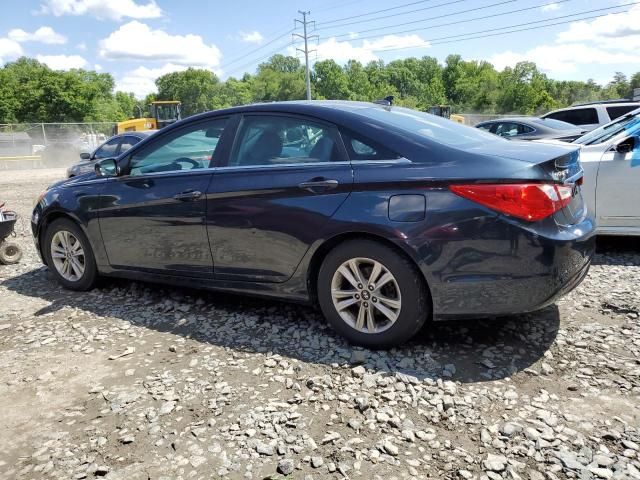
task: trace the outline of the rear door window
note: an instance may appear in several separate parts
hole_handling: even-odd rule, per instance
[[[361,136],[347,131],[342,131],[341,134],[350,159],[355,161],[386,160],[398,159],[400,156],[387,148],[370,139]]]
[[[546,117],[570,123],[576,125],[581,125],[598,124],[599,121],[597,112],[595,108],[578,108],[574,109],[552,113]]]
[[[640,103],[636,105],[616,106],[607,107],[606,109],[609,116],[612,121],[619,117],[627,113],[640,107]]]

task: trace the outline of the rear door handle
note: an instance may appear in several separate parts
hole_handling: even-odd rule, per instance
[[[303,182],[297,185],[299,188],[310,191],[310,192],[317,193],[322,191],[335,189],[339,184],[338,180],[320,178],[318,179],[311,179],[313,180]]]
[[[201,197],[202,196],[202,192],[195,190],[188,190],[173,196],[174,199],[184,201],[192,201],[197,199]]]

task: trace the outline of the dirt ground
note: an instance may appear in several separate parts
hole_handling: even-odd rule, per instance
[[[16,236],[26,253],[20,265],[0,266],[0,478],[209,479],[213,478],[368,479],[440,478],[489,479],[640,479],[640,240],[600,239],[594,265],[583,285],[555,305],[539,312],[502,319],[427,325],[414,341],[404,347],[383,352],[352,348],[330,330],[315,309],[269,301],[124,281],[105,281],[95,290],[81,294],[60,289],[40,263],[31,240],[29,218],[36,195],[65,172],[61,169],[0,172],[0,200],[21,214]]]

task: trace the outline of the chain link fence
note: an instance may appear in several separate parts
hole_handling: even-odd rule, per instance
[[[0,124],[0,170],[36,168],[48,168],[65,167],[78,161],[80,153],[92,151],[114,133],[115,123],[103,122],[99,123],[40,123]]]

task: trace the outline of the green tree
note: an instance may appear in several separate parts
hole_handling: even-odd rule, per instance
[[[203,69],[188,68],[184,71],[168,73],[156,79],[156,85],[158,89],[157,100],[179,100],[182,104],[181,109],[183,117],[186,117],[209,110],[214,102],[219,81],[217,77],[213,72]]]
[[[253,78],[251,84],[253,101],[260,102],[278,101],[303,99],[306,95],[305,73],[298,59],[294,57],[279,55],[275,55],[266,62],[259,65],[257,74]]]
[[[334,60],[324,60],[316,63],[314,67],[314,71],[312,79],[317,99],[349,99],[351,92],[349,88],[349,80],[342,67],[337,64]]]

